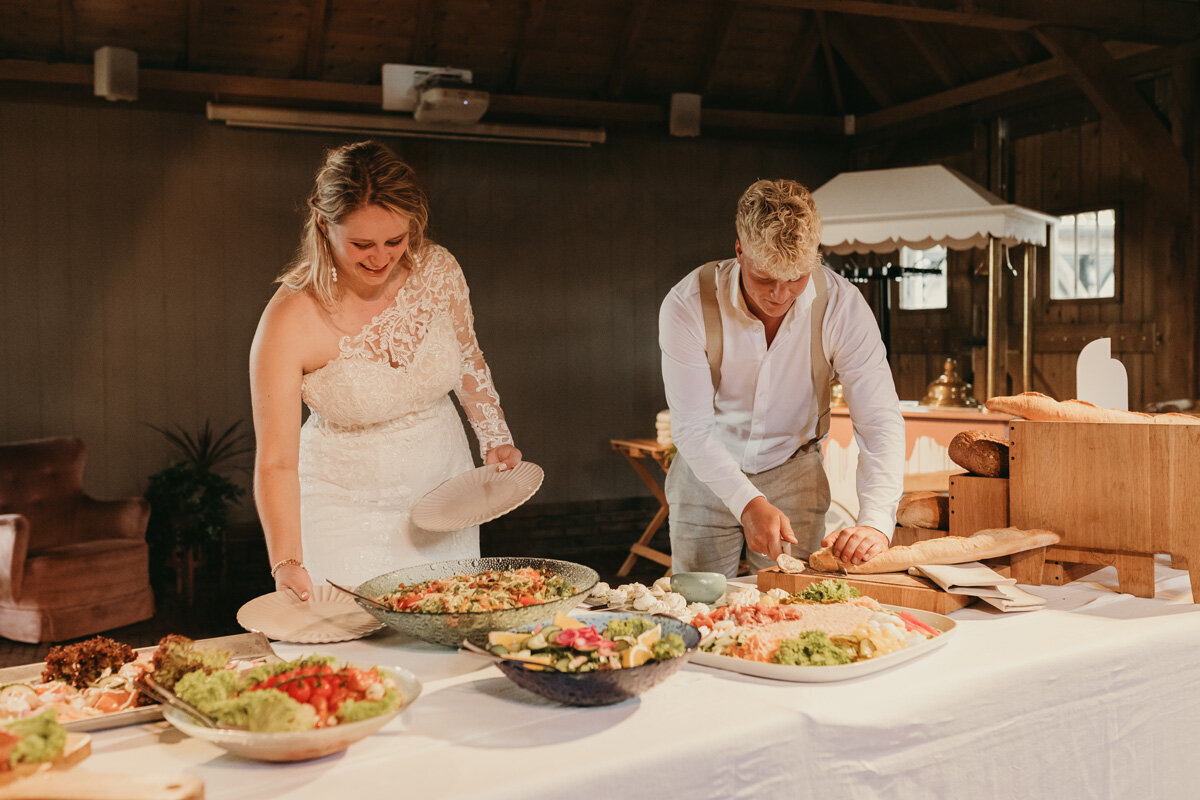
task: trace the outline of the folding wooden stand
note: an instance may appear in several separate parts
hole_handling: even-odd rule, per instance
[[[651,560],[668,568],[668,575],[671,567],[671,556],[652,548],[650,544],[655,534],[667,519],[669,510],[664,490],[643,462],[649,458],[659,465],[664,474],[669,466],[668,454],[671,448],[661,444],[655,439],[610,439],[613,449],[622,454],[659,502],[660,507],[637,541],[630,548],[630,553],[616,574],[621,577],[628,575],[639,557]]]

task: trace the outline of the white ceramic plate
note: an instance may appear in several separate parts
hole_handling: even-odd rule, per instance
[[[300,643],[327,643],[345,641],[361,638],[384,627],[382,623],[362,609],[353,598],[331,586],[315,586],[307,604],[297,601],[290,593],[277,591],[252,599],[241,607],[237,614],[237,622],[247,630],[261,633],[272,639]]]
[[[860,677],[889,669],[931,652],[943,646],[950,640],[957,628],[956,621],[943,615],[921,610],[881,604],[884,608],[895,611],[905,611],[931,627],[942,632],[939,636],[900,651],[876,658],[845,665],[831,666],[790,666],[758,662],[698,651],[690,658],[690,663],[776,680],[799,682],[832,682]]]
[[[376,732],[411,705],[421,693],[421,683],[410,671],[397,667],[380,668],[380,673],[389,675],[395,681],[397,690],[402,699],[401,705],[394,711],[361,721],[306,731],[267,733],[209,728],[196,725],[180,712],[171,708],[164,709],[163,716],[168,722],[187,735],[206,740],[236,755],[255,760],[283,762],[312,759],[344,750],[352,744]],[[365,670],[373,665],[351,664]]]
[[[522,461],[512,470],[498,471],[498,464],[481,467],[459,474],[447,480],[421,498],[412,508],[411,519],[416,525],[428,531],[444,532],[462,530],[498,518],[526,502],[541,486],[544,476],[543,470],[537,465],[528,461]]]

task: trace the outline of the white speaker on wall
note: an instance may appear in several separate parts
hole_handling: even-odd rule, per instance
[[[94,94],[110,101],[136,101],[138,97],[138,56],[135,51],[115,46],[103,46],[94,51]]]
[[[673,93],[671,97],[669,119],[669,131],[672,136],[683,137],[695,137],[700,135],[701,109],[701,95],[692,93]]]

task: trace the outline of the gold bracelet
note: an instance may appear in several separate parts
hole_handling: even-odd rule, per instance
[[[285,566],[296,566],[303,569],[304,567],[301,561],[293,558],[287,558],[279,561],[272,565],[270,573],[273,580],[274,579],[278,570]]]

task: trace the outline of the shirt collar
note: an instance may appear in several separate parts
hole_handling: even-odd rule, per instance
[[[740,264],[735,257],[728,272],[728,283],[722,287],[722,291],[735,318],[747,324],[752,324],[760,322],[749,309],[740,290]],[[780,328],[781,332],[788,329],[799,314],[806,313],[811,307],[815,298],[815,286],[811,278],[786,314]]]

